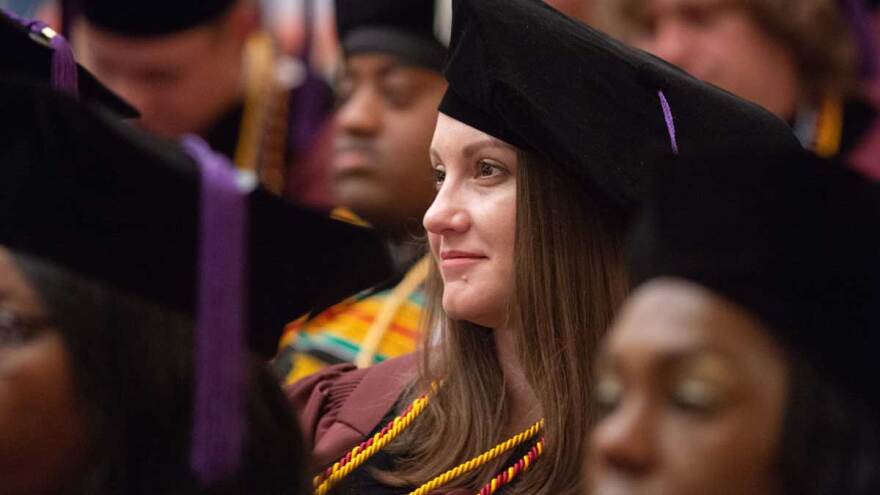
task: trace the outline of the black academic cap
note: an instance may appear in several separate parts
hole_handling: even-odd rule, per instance
[[[65,0],[70,3],[68,7],[72,12],[80,14],[96,27],[122,35],[137,37],[157,36],[174,33],[199,26],[217,18],[231,8],[237,0]]]
[[[195,161],[175,144],[146,137],[135,130],[110,121],[65,98],[43,89],[0,81],[0,119],[6,122],[0,141],[0,245],[41,257],[110,286],[192,315],[196,303],[197,247],[199,236],[199,173]],[[322,213],[293,206],[258,188],[248,195],[248,284],[245,291],[249,299],[252,350],[268,356],[274,355],[283,325],[314,308],[327,306],[385,279],[392,272],[383,242],[374,231],[331,219]]]
[[[437,70],[441,70],[446,57],[451,17],[451,0],[336,0],[336,18],[338,35],[346,55],[368,52],[379,52],[395,55],[410,63]]]
[[[683,278],[709,289],[757,316],[785,346],[802,354],[843,382],[861,387],[880,371],[880,228],[880,186],[855,174],[839,163],[822,161],[805,153],[796,155],[786,154],[757,158],[743,154],[680,160],[657,176],[656,186],[635,229],[631,244],[633,274],[637,284],[661,276]],[[880,406],[880,396],[872,385],[873,400]]]
[[[36,22],[25,19],[13,17],[0,9],[0,72],[7,77],[16,77],[38,81],[48,85],[52,78],[54,50],[51,39],[59,35],[53,31],[44,27],[40,29],[34,29],[24,24]],[[83,100],[101,105],[122,117],[133,118],[138,116],[138,112],[126,102],[97,80],[94,76],[81,66],[70,60],[70,64],[75,67],[76,81],[73,85],[77,90],[76,95]]]
[[[795,149],[800,147],[787,124],[757,106],[697,80],[659,59],[624,45],[536,0],[454,0],[453,26],[449,60],[445,73],[450,85],[439,110],[460,121],[510,143],[535,152],[593,182],[623,206],[633,204],[644,191],[644,183],[657,159],[674,152],[684,156],[712,150],[731,149]]]

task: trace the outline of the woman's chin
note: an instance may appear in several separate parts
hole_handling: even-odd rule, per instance
[[[448,317],[454,320],[461,321],[465,321],[480,326],[490,328],[496,328],[503,319],[499,311],[492,311],[490,303],[482,304],[473,300],[464,301],[452,300],[448,300],[444,295],[443,308]]]

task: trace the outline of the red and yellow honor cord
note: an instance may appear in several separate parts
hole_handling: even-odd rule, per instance
[[[440,475],[410,493],[409,495],[424,495],[445,485],[459,477],[476,469],[495,459],[502,454],[516,447],[534,437],[543,429],[544,420],[542,419],[524,431],[517,434],[476,457],[471,459]]]
[[[482,488],[476,495],[492,495],[500,488],[510,483],[519,475],[524,472],[543,454],[544,438],[541,438],[530,450],[529,452],[515,463],[500,473]]]
[[[334,486],[401,434],[425,408],[428,402],[428,395],[423,395],[417,399],[400,415],[396,417],[372,437],[358,445],[324,472],[313,479],[314,495],[325,495]],[[424,495],[490,462],[506,452],[537,436],[543,430],[544,420],[540,419],[537,423],[481,454],[436,477],[410,493],[409,495]],[[477,494],[480,495],[493,493],[502,486],[511,482],[513,478],[528,469],[543,452],[544,442],[542,438],[522,459],[498,475]]]
[[[358,445],[323,473],[314,478],[313,482],[315,495],[324,495],[336,484],[360,466],[389,443],[408,427],[412,422],[425,408],[428,402],[427,394],[416,399],[401,415],[396,417],[372,437]]]

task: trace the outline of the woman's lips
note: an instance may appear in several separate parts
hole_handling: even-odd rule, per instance
[[[487,256],[477,253],[449,250],[440,253],[441,263],[441,267],[445,269],[447,268],[462,267],[471,265],[488,259]]]

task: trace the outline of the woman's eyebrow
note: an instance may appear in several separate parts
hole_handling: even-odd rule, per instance
[[[490,137],[491,138],[482,139],[466,145],[462,148],[462,154],[465,158],[469,158],[482,149],[487,148],[496,148],[513,149],[513,147],[499,139]]]
[[[461,156],[466,159],[470,158],[482,149],[489,148],[498,148],[510,150],[515,150],[514,147],[494,137],[489,137],[467,144],[461,148]],[[439,152],[433,147],[429,149],[430,157],[436,162],[442,162]]]
[[[438,152],[433,147],[429,149],[429,155],[432,160],[434,163],[438,163],[442,162],[442,161]]]

